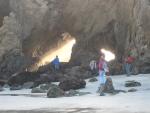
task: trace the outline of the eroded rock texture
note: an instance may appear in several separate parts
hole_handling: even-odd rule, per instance
[[[1,77],[9,76],[19,70],[24,70],[31,62],[32,57],[39,57],[51,49],[57,47],[59,42],[63,41],[62,36],[61,38],[62,33],[67,32],[76,38],[76,44],[73,48],[73,51],[71,59],[72,63],[78,62],[86,66],[90,60],[94,58],[98,59],[99,53],[100,48],[105,48],[110,50],[116,54],[115,66],[122,61],[122,57],[126,54],[128,48],[131,47],[135,48],[137,61],[136,64],[138,70],[144,73],[150,72],[150,65],[149,61],[150,57],[150,40],[149,36],[150,22],[149,23],[150,17],[150,0],[0,0],[0,42],[0,67]],[[119,70],[114,70],[118,72]]]

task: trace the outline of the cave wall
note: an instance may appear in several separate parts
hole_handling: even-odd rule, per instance
[[[149,62],[150,56],[149,52],[150,42],[149,34],[150,24],[149,20],[150,18],[149,9],[150,11],[150,4],[149,0],[0,0],[0,20],[0,46],[1,50],[0,55],[0,71],[4,76],[9,75],[9,76],[19,70],[25,69],[32,60],[32,57],[39,57],[51,49],[57,47],[57,43],[62,40],[61,34],[65,32],[69,33],[76,38],[76,44],[73,48],[73,54],[72,52],[71,62],[78,62],[87,65],[91,59],[98,59],[99,53],[100,48],[105,48],[112,51],[116,54],[116,62],[121,62],[124,55],[129,47],[134,47],[137,49],[137,53],[138,65],[142,71],[144,70],[148,72],[150,70],[149,66],[150,66]],[[144,52],[144,55],[140,55]]]
[[[122,63],[123,58],[127,53],[129,48],[135,48],[137,53],[136,58],[136,67],[137,65],[139,71],[142,72],[150,72],[149,70],[150,66],[148,62],[149,62],[150,57],[149,56],[149,46],[150,48],[149,39],[150,41],[149,34],[149,20],[150,14],[148,13],[150,9],[149,4],[150,6],[150,4],[149,0],[96,0],[92,1],[88,0],[70,0],[65,10],[65,15],[67,15],[64,22],[66,26],[65,26],[70,33],[74,34],[77,39],[77,43],[75,47],[73,48],[73,52],[71,61],[76,62],[78,58],[83,64],[87,65],[92,58],[97,58],[98,54],[100,48],[103,47],[109,50],[110,50],[116,54],[116,62]]]

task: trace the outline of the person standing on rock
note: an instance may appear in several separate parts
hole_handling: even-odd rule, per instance
[[[93,75],[95,73],[97,68],[97,64],[95,60],[91,60],[89,65],[90,67],[90,69]]]
[[[55,71],[59,70],[60,66],[60,62],[58,56],[56,56],[56,57],[52,62],[53,68],[54,66]]]
[[[104,90],[106,79],[106,73],[109,72],[107,64],[105,60],[105,55],[103,54],[101,54],[99,64],[98,66],[99,70],[99,77],[100,87],[98,89],[98,93],[100,93],[100,96],[104,96]]]

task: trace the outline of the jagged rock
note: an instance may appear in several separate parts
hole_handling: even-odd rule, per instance
[[[50,87],[47,93],[47,97],[50,98],[54,98],[61,97],[65,95],[65,92],[56,85],[52,85],[54,86]]]
[[[29,89],[33,87],[34,83],[35,82],[27,82],[23,84],[22,88]]]
[[[128,92],[136,92],[138,90],[133,88],[131,89],[129,89]]]
[[[40,88],[33,88],[31,91],[31,93],[46,93],[46,91]]]
[[[65,91],[71,90],[71,89],[75,90],[78,89],[85,88],[86,84],[86,83],[83,79],[73,78],[68,78],[64,80],[59,83],[59,87]]]
[[[97,78],[92,78],[88,81],[90,82],[94,82],[98,81]]]
[[[130,81],[126,81],[125,86],[126,87],[136,87],[141,86],[141,83],[134,80]]]

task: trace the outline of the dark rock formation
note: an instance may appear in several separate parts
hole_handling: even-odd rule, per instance
[[[79,66],[75,66],[71,68],[65,70],[65,73],[69,76],[80,78],[84,79],[89,78],[94,76],[92,74],[91,71],[88,71],[90,70],[86,67]]]
[[[113,83],[111,78],[107,78],[104,88],[104,92],[107,93],[114,93],[115,91],[115,87],[114,89]]]
[[[98,81],[97,78],[92,78],[88,81],[90,82],[94,82]]]
[[[125,86],[126,87],[136,87],[141,86],[141,83],[133,80],[131,81],[126,81]]]
[[[84,88],[85,88],[86,84],[86,83],[83,79],[73,78],[69,78],[67,79],[66,79],[62,81],[59,83],[59,87],[65,91],[68,91],[72,89],[73,90]]]
[[[103,91],[103,93],[106,93],[114,95],[120,93],[120,92],[125,93],[127,92],[124,90],[116,89],[114,88],[112,79],[109,77],[108,76],[104,86],[100,86],[97,91],[97,93],[100,93],[102,87]]]
[[[54,86],[50,87],[47,93],[47,97],[50,98],[52,98],[61,97],[65,95],[65,92],[56,85],[52,85]]]
[[[51,72],[53,73],[46,74],[42,74],[41,73],[40,78],[36,79],[34,82],[34,86],[32,87],[36,87],[40,85],[41,84],[46,84],[44,83],[48,84],[47,83],[55,82],[59,82],[65,79],[66,78],[68,78],[68,76],[59,72]]]
[[[133,88],[131,89],[129,89],[128,92],[136,92],[138,90]]]

